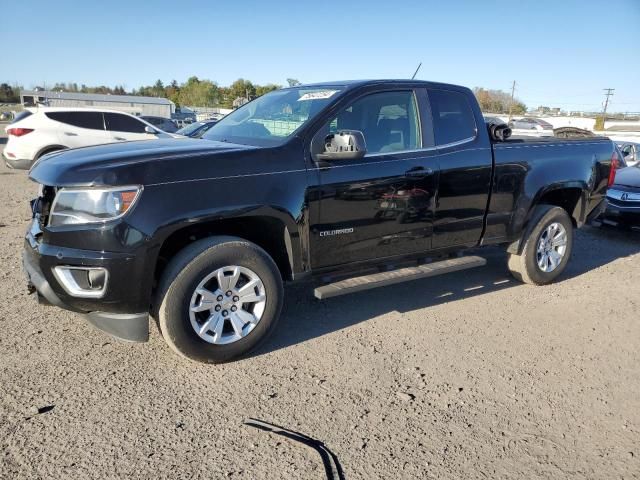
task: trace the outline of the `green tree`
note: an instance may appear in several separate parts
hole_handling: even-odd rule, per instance
[[[270,92],[278,89],[282,87],[281,86],[273,84],[268,84],[263,86],[257,85],[255,87],[255,95],[258,97]]]
[[[230,89],[234,101],[237,98],[246,98],[250,100],[256,96],[256,89],[254,85],[248,80],[240,78],[231,84]]]
[[[218,96],[217,87],[211,80],[201,80],[194,76],[188,79],[186,83],[181,86],[177,97],[179,105],[185,106],[212,107],[218,104]]]
[[[153,96],[160,97],[164,97],[165,91],[163,82],[159,79],[158,79],[152,88],[152,90]]]
[[[175,79],[170,84],[165,87],[165,97],[173,101],[176,105],[180,105],[179,99],[180,87]]]
[[[526,106],[523,102],[516,98],[513,99],[513,105],[511,105],[512,101],[509,93],[499,90],[489,90],[477,87],[473,90],[482,111],[486,113],[500,113],[504,114],[509,113],[510,104],[511,106],[512,114],[520,115],[526,112]]]
[[[299,80],[292,78],[287,78],[286,80],[288,84],[289,87],[292,87],[301,85],[301,83]]]
[[[19,95],[19,91],[16,90],[7,83],[2,83],[0,86],[0,102],[7,103],[18,103],[20,100]]]

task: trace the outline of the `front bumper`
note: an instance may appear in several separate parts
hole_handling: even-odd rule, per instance
[[[29,292],[36,293],[39,302],[83,314],[89,322],[98,328],[122,340],[138,342],[148,341],[149,331],[149,317],[148,308],[144,312],[140,306],[144,302],[140,298],[140,290],[136,288],[136,280],[139,275],[136,263],[130,255],[64,248],[46,244],[40,241],[41,232],[35,218],[25,238],[23,257],[23,266],[26,274]],[[53,268],[60,265],[65,266],[100,266],[109,270],[111,278],[104,298],[95,299],[73,297],[66,292],[53,273]]]

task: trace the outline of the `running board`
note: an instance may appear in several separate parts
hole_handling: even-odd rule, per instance
[[[457,271],[483,266],[487,263],[485,259],[477,256],[466,256],[457,258],[449,259],[413,267],[408,267],[396,270],[371,274],[347,279],[318,287],[314,291],[314,296],[319,299],[324,299],[356,292],[413,280],[430,277]]]

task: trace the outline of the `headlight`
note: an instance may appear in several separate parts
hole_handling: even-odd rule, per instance
[[[142,186],[127,186],[125,187],[83,188],[61,188],[57,193],[51,209],[49,221],[50,226],[96,223],[100,223],[121,217],[133,206],[142,190]]]

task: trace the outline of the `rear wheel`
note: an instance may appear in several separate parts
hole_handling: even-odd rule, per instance
[[[565,210],[559,207],[542,206],[539,214],[533,216],[539,219],[534,227],[523,240],[524,244],[520,255],[510,254],[508,260],[508,267],[515,278],[523,282],[538,285],[542,285],[550,283],[558,277],[565,269],[572,252],[573,240],[573,223]]]
[[[279,316],[283,300],[283,289],[280,274],[274,262],[266,252],[256,245],[242,239],[231,237],[215,237],[198,241],[181,251],[167,266],[158,291],[159,308],[157,313],[160,329],[167,344],[179,354],[192,360],[208,363],[218,363],[231,360],[250,351],[263,341],[274,328]]]

